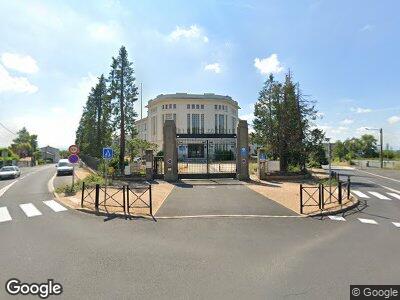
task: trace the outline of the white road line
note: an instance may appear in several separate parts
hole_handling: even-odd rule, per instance
[[[388,177],[380,175],[379,175],[369,172],[361,170],[358,169],[358,171],[362,172],[378,177],[390,180],[397,182],[400,182],[400,180],[395,179]]]
[[[54,200],[47,200],[49,201],[44,201],[42,202],[54,211],[54,212],[58,212],[65,211],[68,209],[66,208]]]
[[[386,196],[379,193],[378,192],[368,191],[370,194],[382,200],[391,200],[390,198],[386,197]]]
[[[8,211],[7,207],[0,207],[0,222],[2,222],[11,221],[12,219]]]
[[[0,197],[3,196],[4,193],[13,185],[17,182],[19,181],[17,180],[14,181],[1,189],[0,190]]]
[[[360,191],[354,190],[351,191],[351,192],[362,198],[370,198],[369,196],[364,193]]]
[[[386,193],[389,195],[395,198],[400,200],[400,195],[395,193]]]
[[[40,215],[42,215],[42,214],[32,203],[29,203],[25,204],[21,204],[19,205],[20,207],[24,212],[27,216],[28,217],[32,217]]]
[[[399,228],[400,228],[400,223],[398,222],[392,222],[393,225]]]
[[[358,218],[359,221],[366,224],[373,224],[377,225],[378,224],[375,220],[369,219]]]
[[[328,216],[328,218],[332,219],[330,220],[341,221],[346,221],[346,220],[345,218],[340,216],[336,216],[332,215],[333,216]]]

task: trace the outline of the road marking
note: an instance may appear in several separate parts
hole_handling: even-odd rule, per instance
[[[8,185],[4,187],[1,189],[0,190],[0,197],[3,196],[4,193],[10,188],[11,188],[11,186],[15,184],[18,180],[16,180],[14,181]]]
[[[370,194],[382,200],[391,200],[391,199],[377,192],[375,192],[369,191]]]
[[[32,203],[29,203],[25,204],[21,204],[19,205],[20,207],[24,212],[27,216],[28,217],[32,217],[40,215],[42,215],[42,214]]]
[[[68,209],[66,208],[54,200],[49,200],[47,201],[43,201],[43,203],[49,207],[55,212],[65,211]]]
[[[358,171],[366,173],[374,176],[379,177],[390,180],[398,182],[400,182],[400,180],[395,179],[388,177],[380,175],[379,175],[369,172],[361,170],[358,169]]]
[[[359,221],[366,224],[373,224],[377,225],[378,224],[375,220],[369,219],[358,218]]]
[[[400,200],[400,195],[395,193],[386,193],[389,195]]]
[[[181,216],[155,216],[156,219],[180,219],[211,218],[306,218],[310,216],[304,215],[183,215]]]
[[[354,191],[350,191],[352,192],[358,196],[362,198],[370,198],[369,196],[360,191],[352,190]]]
[[[400,228],[400,223],[398,222],[392,222],[393,225],[399,228]]]
[[[0,207],[0,222],[2,222],[11,221],[12,219],[8,211],[7,207]]]
[[[328,216],[328,218],[332,219],[330,220],[341,221],[346,221],[346,219],[340,216],[336,216],[332,215],[333,216]]]

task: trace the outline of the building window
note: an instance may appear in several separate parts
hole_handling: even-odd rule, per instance
[[[232,117],[232,133],[234,134],[236,131],[236,118],[234,117]]]
[[[196,109],[199,109],[200,107],[198,103],[196,106]]]
[[[167,108],[172,109],[172,104],[169,104],[169,107]]]
[[[201,109],[204,109],[204,105],[202,103],[201,105]]]
[[[221,105],[218,105],[218,109],[221,110]]]
[[[156,116],[153,116],[151,120],[152,120],[152,134],[154,137],[157,133],[157,120]]]
[[[193,103],[191,106],[192,109],[195,109],[195,105]]]
[[[218,126],[218,133],[225,133],[225,116],[221,114],[219,115]]]
[[[176,104],[173,104],[173,108],[176,109]]]
[[[187,104],[187,109],[190,109],[190,104]]]
[[[192,133],[196,134],[200,133],[200,125],[199,114],[192,114]]]
[[[218,105],[214,105],[215,109],[218,109]]]
[[[162,105],[162,109],[164,109],[164,105]]]
[[[189,135],[190,131],[190,114],[187,114],[187,132]]]
[[[215,114],[215,124],[214,133],[218,133],[218,116],[219,115]]]
[[[201,125],[200,123],[201,130],[202,135],[204,132],[204,114],[201,114]]]

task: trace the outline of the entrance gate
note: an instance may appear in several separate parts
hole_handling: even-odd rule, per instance
[[[236,177],[236,151],[237,147],[236,142],[236,134],[177,134],[178,172],[178,178],[232,178]]]

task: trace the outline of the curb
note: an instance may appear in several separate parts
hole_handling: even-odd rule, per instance
[[[357,200],[351,205],[337,210],[318,212],[318,213],[306,215],[308,217],[321,217],[343,213],[352,209],[353,209],[359,205],[360,203],[359,199],[357,197],[353,196]]]

